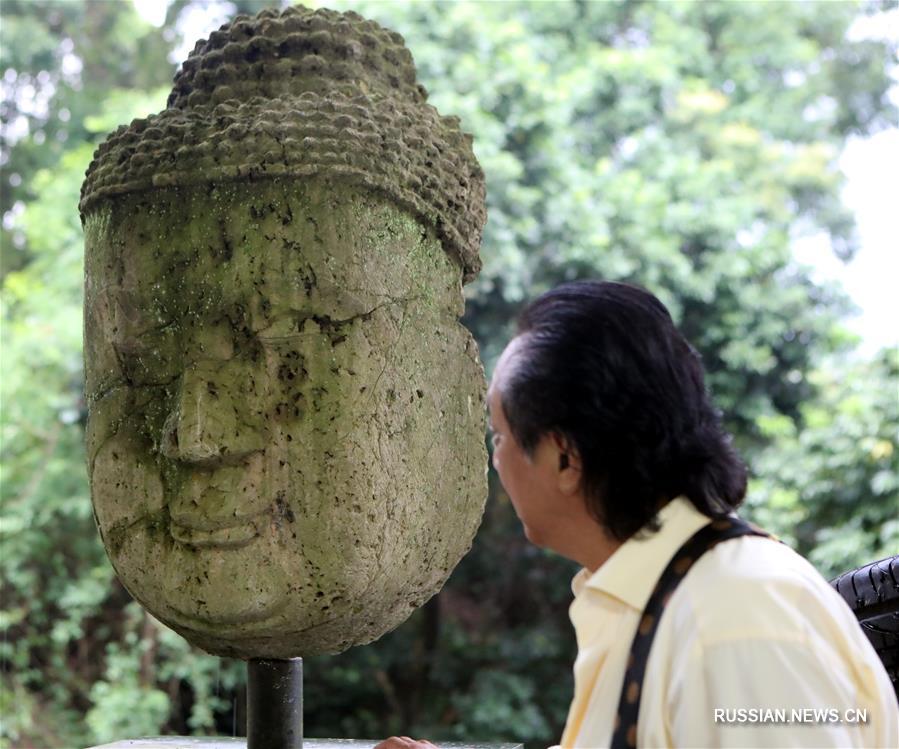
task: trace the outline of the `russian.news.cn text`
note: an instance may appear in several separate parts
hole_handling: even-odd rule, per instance
[[[826,708],[714,708],[714,722],[728,724],[841,724],[867,724],[867,709],[852,708],[848,709]]]

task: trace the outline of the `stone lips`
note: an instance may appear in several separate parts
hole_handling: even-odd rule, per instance
[[[479,247],[486,216],[484,175],[471,149],[471,135],[461,132],[457,117],[442,117],[425,100],[426,90],[416,83],[411,55],[402,44],[402,37],[354,14],[291,8],[280,14],[266,10],[251,19],[241,15],[199,44],[176,76],[168,110],[119,128],[97,149],[83,185],[80,206],[82,220],[98,201],[111,196],[157,188],[273,177],[318,178],[346,181],[386,195],[436,230],[445,250],[461,262],[464,283],[472,280],[480,270]]]

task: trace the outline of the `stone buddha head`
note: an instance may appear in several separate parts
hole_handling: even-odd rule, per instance
[[[85,358],[88,464],[95,518],[107,552],[123,584],[153,615],[208,652],[226,656],[282,658],[333,652],[380,637],[438,591],[473,539],[485,501],[484,376],[473,339],[458,320],[463,310],[462,284],[477,275],[479,238],[485,221],[483,176],[471,150],[471,138],[428,105],[401,37],[353,13],[291,9],[235,19],[198,45],[179,71],[165,111],[116,130],[99,148],[85,178],[80,206],[85,233]]]

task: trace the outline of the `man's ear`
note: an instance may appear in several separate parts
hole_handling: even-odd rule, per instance
[[[582,463],[580,455],[576,447],[567,438],[555,432],[550,434],[553,446],[558,451],[558,473],[557,480],[561,491],[565,494],[573,494],[581,488],[582,468]]]

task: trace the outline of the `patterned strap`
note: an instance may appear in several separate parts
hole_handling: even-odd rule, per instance
[[[742,536],[750,535],[774,538],[771,534],[739,518],[729,517],[713,521],[702,528],[686,541],[669,562],[658,581],[646,605],[631,647],[620,698],[610,749],[626,749],[637,746],[637,723],[642,685],[652,643],[662,614],[674,591],[700,556],[721,542]]]

